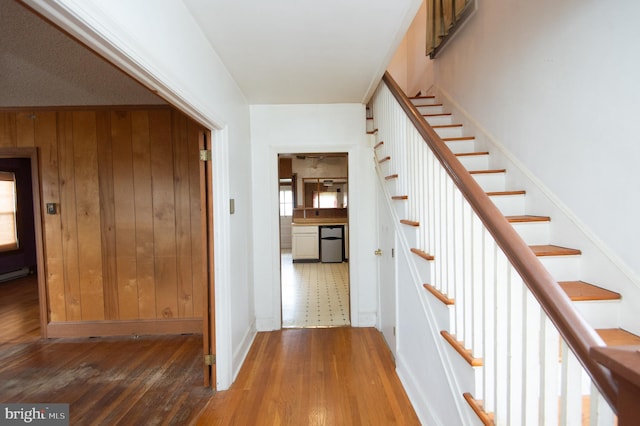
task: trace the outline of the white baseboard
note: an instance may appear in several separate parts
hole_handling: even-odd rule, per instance
[[[377,312],[358,312],[358,323],[353,326],[360,327],[377,327],[378,323],[378,319]]]
[[[235,382],[236,379],[249,351],[256,336],[257,332],[254,323],[246,331],[244,337],[234,352],[233,357],[233,371],[232,382]]]

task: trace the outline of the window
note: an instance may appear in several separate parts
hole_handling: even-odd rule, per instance
[[[17,228],[16,216],[17,206],[16,185],[15,174],[11,172],[0,171],[0,252],[18,249]]]
[[[313,207],[324,208],[338,208],[337,192],[315,192],[314,194]]]
[[[279,198],[280,202],[280,216],[292,216],[293,212],[293,195],[291,186],[280,186]]]

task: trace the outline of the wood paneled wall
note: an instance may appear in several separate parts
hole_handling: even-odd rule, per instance
[[[202,250],[200,204],[199,139],[203,129],[183,114],[169,108],[128,109],[0,111],[0,147],[35,147],[39,150],[46,277],[50,322],[120,321],[201,318],[203,310]],[[46,203],[58,203],[58,214],[48,215],[44,209]]]

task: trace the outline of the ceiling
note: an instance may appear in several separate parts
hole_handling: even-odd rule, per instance
[[[144,105],[164,103],[164,101],[74,40],[14,0],[0,0],[0,107],[103,105]]]
[[[420,4],[419,0],[183,0],[251,104],[363,102],[372,86],[376,86]]]
[[[234,78],[250,104],[333,103],[363,103],[378,82],[421,2],[415,0],[182,0]],[[157,104],[164,101],[24,7],[14,0],[0,0],[0,106],[37,106]]]

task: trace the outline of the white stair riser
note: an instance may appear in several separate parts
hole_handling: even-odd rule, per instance
[[[502,195],[498,196],[490,196],[490,198],[501,212],[504,216],[519,215],[523,215],[525,211],[525,199],[524,195]]]
[[[445,141],[446,144],[453,153],[464,153],[473,152],[475,149],[475,140],[458,140],[454,141]]]
[[[575,307],[592,327],[597,329],[618,328],[620,325],[620,311],[620,300],[612,300],[608,301],[586,301],[574,302]]]
[[[374,129],[374,120],[372,119],[367,119],[366,122],[366,131],[369,132],[373,131]]]
[[[375,162],[376,161],[378,162],[379,166],[385,175],[387,175],[391,173],[390,171],[391,167],[391,160],[389,160],[381,162],[380,161],[386,157],[386,155],[382,155],[379,153],[377,153]]]
[[[451,330],[451,326],[454,322],[455,311],[453,307],[445,304],[425,289],[425,296],[430,300],[427,302],[431,303],[432,308],[434,311],[438,328],[438,329],[443,330]]]
[[[413,258],[414,258],[418,273],[419,274],[420,282],[425,283],[434,283],[433,274],[433,261],[428,261],[412,253]]]
[[[514,223],[512,224],[514,228],[525,242],[529,245],[545,245],[550,243],[550,227],[549,222],[532,222],[530,223]]]
[[[417,106],[418,111],[422,114],[437,114],[445,112],[442,105],[423,105],[421,106]]]
[[[434,129],[439,136],[444,139],[445,138],[452,138],[465,136],[463,134],[463,127],[461,126],[457,126],[455,127],[446,127],[434,128]]]
[[[407,243],[410,247],[417,247],[418,243],[418,227],[411,226],[409,225],[404,225],[403,223],[402,228],[406,237]]]
[[[395,179],[385,180],[386,184],[386,185],[390,194],[397,194],[398,192],[399,183],[397,178]]]
[[[572,255],[570,256],[542,256],[538,258],[556,281],[569,281],[576,280],[579,276],[581,255]]]
[[[392,200],[392,204],[395,210],[397,215],[399,218],[403,218],[407,217],[408,209],[408,204],[407,200]]]
[[[479,170],[488,169],[489,161],[489,155],[473,155],[469,156],[457,156],[458,159],[467,170]]]
[[[430,97],[428,98],[412,99],[411,101],[415,106],[419,106],[432,104],[437,103],[437,101],[435,97]]]
[[[374,152],[377,160],[375,161],[378,161],[388,156],[386,148],[388,148],[384,145],[381,145],[374,149]],[[374,147],[378,144],[378,141],[376,140]]]
[[[448,343],[444,341],[444,344],[446,355],[451,362],[452,370],[456,376],[456,381],[460,388],[471,391],[479,391],[477,384],[482,383],[480,379],[482,371],[482,367],[473,367]],[[474,393],[475,396],[478,393]]]
[[[450,115],[444,115],[442,116],[424,117],[427,122],[431,125],[441,125],[452,124],[452,116]]]
[[[505,173],[488,173],[486,174],[474,174],[472,175],[476,181],[481,187],[485,192],[491,192],[504,191],[506,184],[506,178]]]

